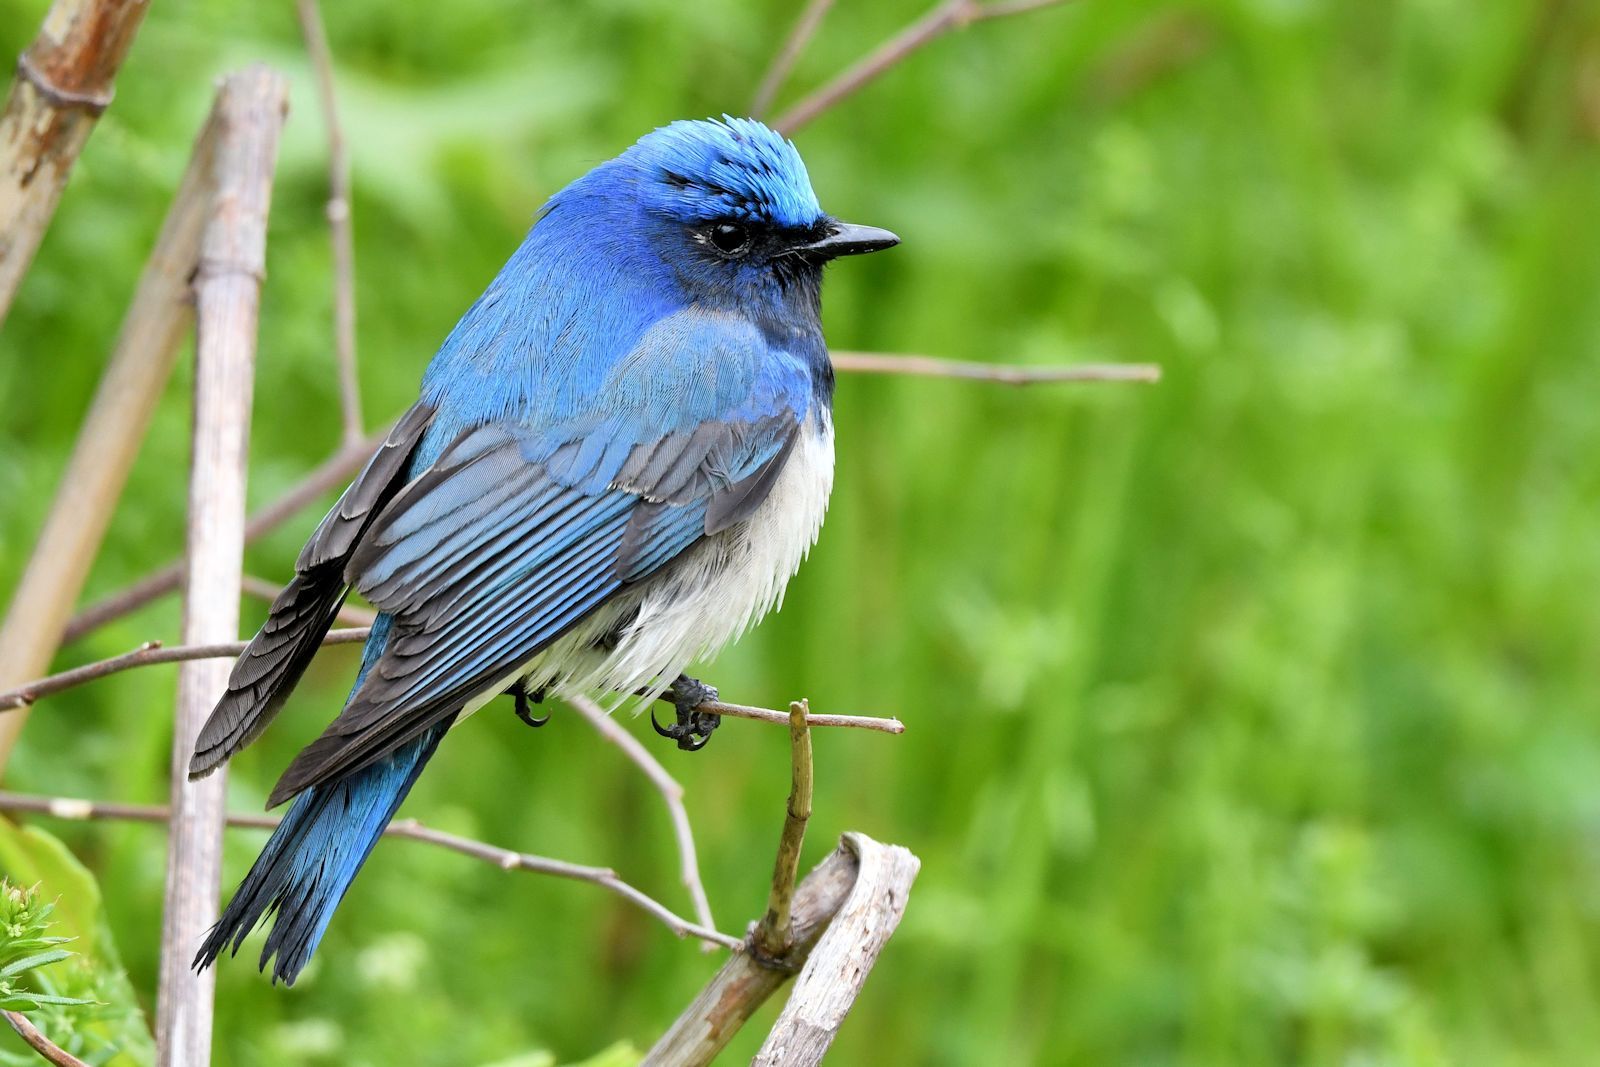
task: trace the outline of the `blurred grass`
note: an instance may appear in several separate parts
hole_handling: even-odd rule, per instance
[[[1463,4],[1440,0],[1218,0],[1184,5],[1084,2],[944,39],[797,138],[827,208],[902,233],[904,247],[832,273],[825,316],[833,344],[997,360],[1121,359],[1162,363],[1160,387],[1070,386],[1021,391],[954,383],[846,378],[838,395],[840,470],[827,531],[781,613],[706,672],[736,700],[901,715],[905,737],[822,734],[809,863],[845,828],[910,845],[925,861],[909,913],[836,1047],[840,1064],[1587,1064],[1600,1044],[1600,689],[1593,664],[1600,645],[1600,300],[1600,12],[1593,3]],[[544,196],[656,124],[741,108],[794,14],[789,5],[465,1],[437,7],[348,0],[326,6],[356,159],[360,334],[366,407],[377,418],[402,409],[436,343],[511,251]],[[297,95],[274,205],[253,444],[252,500],[268,500],[337,443],[321,139],[290,6],[171,0],[154,10],[0,339],[0,589],[14,584],[218,71],[263,56],[292,74]],[[607,896],[396,842],[378,850],[296,989],[271,989],[244,960],[219,968],[219,1063],[484,1063],[547,1048],[565,1062],[659,1033],[715,964]],[[408,813],[507,845],[615,867],[677,902],[669,824],[648,786],[568,715],[537,735],[493,711],[455,734],[407,804]],[[8,781],[16,788],[139,801],[164,796],[171,671],[130,673],[50,701],[36,714]],[[787,778],[784,732],[733,722],[705,754],[668,760],[687,787],[713,902],[725,929],[759,914]],[[188,377],[179,372],[135,472],[89,593],[107,592],[180,550]],[[153,993],[163,841],[150,827],[60,828],[105,885],[107,909],[136,986]],[[248,809],[338,703],[355,662],[344,649],[319,659],[278,729],[234,764],[233,796]],[[837,6],[795,77],[814,85],[918,12],[914,0]],[[63,652],[64,666],[176,634],[177,608],[168,602]],[[310,515],[249,551],[251,570],[281,577],[313,520]],[[25,44],[45,4],[0,2],[0,55]],[[230,888],[261,841],[230,836]],[[727,1059],[751,1054],[761,1018]]]

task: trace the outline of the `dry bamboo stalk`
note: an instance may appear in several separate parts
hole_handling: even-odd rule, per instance
[[[268,68],[254,67],[225,79],[215,107],[219,125],[214,206],[204,232],[196,281],[196,360],[193,443],[189,495],[183,632],[186,642],[226,640],[237,635],[245,528],[245,479],[259,306],[273,170],[287,100],[288,82]],[[214,972],[193,970],[190,960],[204,932],[217,918],[226,776],[220,772],[198,782],[188,782],[187,769],[195,738],[230,673],[226,660],[194,660],[180,668],[172,763],[170,828],[157,1012],[157,1063],[163,1066],[202,1067],[210,1058]]]
[[[201,130],[185,174],[137,286],[116,343],[35,548],[0,629],[0,689],[18,685],[43,674],[61,641],[72,605],[76,602],[192,319],[188,277],[198,258],[200,238],[212,192],[211,162],[217,136],[214,118]],[[0,773],[4,769],[28,713],[19,711],[0,719]]]
[[[851,891],[806,962],[782,1011],[752,1063],[753,1067],[808,1067],[820,1063],[856,1000],[880,952],[902,919],[910,889],[921,866],[917,858],[903,847],[884,845],[858,834],[846,834],[845,841],[858,855],[861,869]]]
[[[0,119],[0,317],[2,321],[53,214],[70,171],[98,118],[110,101],[113,81],[148,7],[148,0],[55,0],[34,42],[19,58],[17,72]]]

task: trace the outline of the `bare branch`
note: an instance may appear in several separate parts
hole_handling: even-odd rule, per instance
[[[243,641],[163,647],[160,641],[150,641],[127,653],[45,677],[0,694],[0,712],[26,707],[47,696],[135,667],[209,659],[236,659],[248,645]],[[323,645],[364,642],[370,634],[369,627],[333,629],[322,640]]]
[[[792,107],[770,125],[784,134],[791,134],[864,87],[926,45],[949,31],[987,20],[1021,14],[1060,4],[1067,0],[1018,0],[985,5],[973,0],[941,0],[933,8],[851,67]]]
[[[680,878],[689,894],[697,918],[701,925],[714,928],[715,924],[698,866],[697,852],[688,815],[683,802],[683,788],[634,736],[591,699],[580,695],[564,698],[601,736],[615,745],[643,772],[664,799],[672,823],[680,858]]]
[[[924,355],[842,351],[830,353],[835,370],[843,372],[954,378],[1019,386],[1064,382],[1158,382],[1162,376],[1160,366],[1152,364],[1077,364],[1046,366],[1007,365],[952,360]]]
[[[23,1041],[46,1061],[58,1067],[88,1067],[87,1063],[57,1046],[24,1015],[15,1011],[5,1010],[0,1012],[7,1022]]]
[[[791,903],[796,886],[800,856],[806,829],[812,810],[813,777],[812,746],[807,722],[809,711],[807,701],[801,700],[790,704],[790,724],[792,759],[792,779],[785,820],[775,863],[767,911],[750,936],[753,947],[770,960],[785,960],[794,943]]]
[[[903,916],[910,890],[921,866],[917,857],[903,847],[884,845],[858,834],[845,834],[844,843],[858,854],[861,869],[851,891],[816,947],[812,950],[776,1023],[752,1062],[755,1067],[810,1067],[821,1062],[853,1005],[879,955]]]
[[[246,544],[251,543],[270,533],[330,491],[345,484],[371,457],[388,435],[390,426],[386,426],[358,442],[344,446],[279,497],[252,515],[246,525]],[[177,589],[182,576],[182,562],[178,561],[165,566],[119,592],[106,597],[75,615],[67,624],[62,642],[70,643],[101,627],[128,615],[156,599]],[[36,673],[47,664],[42,664],[28,673]]]
[[[46,671],[60,642],[72,604],[77,600],[192,319],[188,278],[197,260],[201,234],[210,203],[213,179],[211,162],[218,133],[214,119],[201,130],[179,188],[141,274],[104,374],[83,423],[47,518],[0,629],[0,686],[15,686]],[[0,771],[4,768],[27,716],[17,715],[0,720]]]
[[[19,57],[16,76],[0,117],[0,219],[0,321],[4,318],[50,221],[73,164],[111,98],[113,82],[147,10],[148,0],[55,0],[31,46]]]
[[[212,641],[238,633],[245,524],[245,484],[260,298],[273,171],[288,98],[288,82],[267,67],[255,67],[224,79],[215,104],[221,134],[215,157],[216,193],[202,240],[194,288],[196,300],[196,356],[193,445],[189,486],[183,633],[187,641]],[[191,966],[193,946],[217,918],[226,786],[225,773],[190,783],[187,769],[195,740],[230,672],[224,661],[196,659],[180,669],[172,754],[171,807],[157,1002],[157,1063],[163,1067],[208,1064],[212,1037],[214,973]]]
[[[834,0],[809,0],[787,39],[774,57],[757,90],[750,106],[749,115],[758,118],[769,108],[799,57],[815,34],[825,16],[833,5]]]
[[[329,196],[325,210],[330,226],[333,248],[335,340],[340,384],[341,408],[345,444],[356,442],[363,437],[356,344],[356,314],[351,196],[351,162],[338,112],[332,58],[317,0],[297,0],[296,8],[312,67],[315,72],[319,102],[327,137],[329,158]]]
[[[384,836],[422,842],[470,857],[507,871],[523,871],[598,885],[647,912],[679,937],[691,937],[740,952],[745,944],[739,939],[679,916],[643,892],[621,880],[613,869],[582,865],[502,848],[425,826],[412,818],[393,822],[384,830]],[[167,806],[93,802],[89,800],[0,792],[0,811],[30,812],[73,821],[110,820],[166,824],[172,812]],[[279,824],[279,817],[267,815],[228,814],[226,823],[232,827],[272,830]]]
[[[282,585],[257,576],[247,574],[242,577],[241,592],[245,595],[271,603],[283,592]],[[336,621],[350,627],[370,627],[376,619],[376,612],[346,604],[342,604],[335,615]]]

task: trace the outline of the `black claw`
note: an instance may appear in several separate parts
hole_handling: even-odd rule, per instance
[[[536,728],[544,726],[549,722],[550,716],[536,717],[532,715],[529,703],[542,703],[546,692],[541,688],[530,693],[520,680],[506,691],[513,696],[515,715],[528,726]]]
[[[650,715],[653,728],[660,736],[675,740],[676,736],[673,730],[662,725],[656,715],[653,708]]]
[[[657,733],[676,742],[681,751],[697,751],[706,745],[712,733],[720,723],[720,715],[699,710],[701,705],[718,700],[718,689],[681,674],[664,695],[673,703],[677,719],[672,725],[662,726],[652,710],[652,723]]]

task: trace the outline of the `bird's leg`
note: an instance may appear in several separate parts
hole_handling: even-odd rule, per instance
[[[531,691],[527,689],[524,679],[518,679],[505,692],[514,697],[514,710],[517,717],[530,727],[542,727],[549,722],[549,714],[536,719],[532,714],[529,705],[541,703],[546,695],[543,687]]]
[[[675,741],[682,751],[695,751],[705,746],[720,721],[720,715],[699,710],[701,705],[716,701],[719,696],[718,689],[681,673],[662,696],[675,706],[676,722],[663,727],[652,710],[652,724],[658,734]]]

